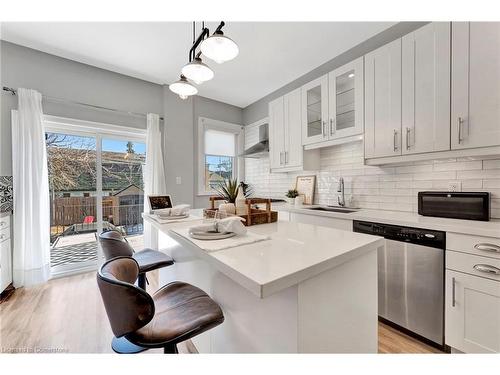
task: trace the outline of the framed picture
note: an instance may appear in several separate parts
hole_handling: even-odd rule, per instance
[[[315,187],[316,181],[316,175],[311,175],[309,176],[297,176],[296,181],[295,189],[297,190],[299,195],[304,195],[304,204],[313,204],[314,200]]]
[[[171,196],[169,195],[155,195],[157,196],[150,195],[148,197],[150,205],[151,211],[154,211],[160,209],[168,208],[172,208]]]

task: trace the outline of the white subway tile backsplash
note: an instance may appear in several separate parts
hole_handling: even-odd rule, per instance
[[[341,175],[345,181],[346,201],[352,197],[352,204],[361,208],[406,211],[417,211],[417,195],[419,191],[430,190],[447,190],[449,182],[461,182],[463,191],[489,191],[492,195],[492,203],[491,216],[500,219],[500,161],[498,157],[479,158],[469,157],[424,161],[385,166],[364,166],[362,142],[358,142],[326,148],[320,150],[320,171],[308,171],[292,173],[269,173],[269,159],[245,159],[245,182],[252,184],[256,195],[283,198],[287,190],[295,186],[296,176],[316,174],[317,180],[315,203],[322,204],[337,204],[337,189],[338,179]]]

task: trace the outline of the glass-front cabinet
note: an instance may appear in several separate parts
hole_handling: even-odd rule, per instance
[[[363,111],[364,107],[363,100],[363,88],[364,82],[363,59],[362,57],[329,73],[329,135],[330,139],[334,139],[362,134],[363,130]]]
[[[302,103],[302,140],[304,145],[320,142],[328,138],[328,131],[328,76],[326,75],[308,83],[302,87],[301,97]]]
[[[302,132],[303,145],[311,145],[316,144],[320,146],[323,142],[361,134],[363,130],[363,59],[362,57],[302,86],[302,121],[303,125]]]

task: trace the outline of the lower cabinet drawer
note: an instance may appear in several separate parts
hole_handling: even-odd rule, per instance
[[[494,280],[500,281],[500,259],[497,259],[457,252],[448,250],[446,252],[446,269],[467,273]]]
[[[445,344],[466,353],[500,353],[500,282],[446,269],[445,328]]]
[[[472,254],[500,259],[500,227],[499,229],[499,238],[476,236],[454,233],[447,233],[446,240],[446,248],[451,250],[463,252]]]

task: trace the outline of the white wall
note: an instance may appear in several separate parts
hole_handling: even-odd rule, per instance
[[[337,178],[341,176],[345,179],[346,202],[349,197],[354,197],[353,205],[362,208],[417,212],[417,192],[429,190],[447,190],[449,181],[461,181],[463,191],[486,191],[492,194],[492,208],[491,213],[493,218],[500,218],[500,159],[460,158],[426,161],[390,166],[363,166],[363,142],[357,142],[320,149],[321,171],[293,173],[269,173],[269,158],[261,159],[245,159],[245,181],[253,186],[257,195],[284,198],[285,191],[294,187],[296,175],[317,175],[317,183],[315,203],[332,205],[337,203]]]

